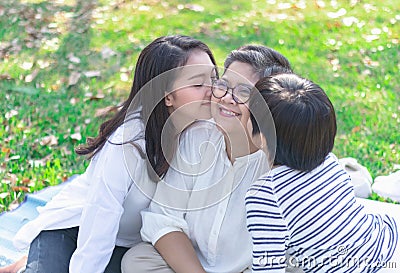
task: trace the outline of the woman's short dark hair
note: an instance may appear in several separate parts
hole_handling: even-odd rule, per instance
[[[216,65],[214,57],[208,46],[202,42],[189,36],[177,35],[159,37],[153,41],[143,49],[138,58],[135,69],[133,82],[129,96],[123,103],[121,109],[113,117],[101,124],[98,136],[94,138],[88,138],[87,145],[78,147],[75,151],[81,155],[88,155],[91,157],[101,150],[107,140],[116,129],[123,124],[133,102],[140,90],[150,81],[163,73],[186,64],[189,57],[193,50],[200,50],[208,54],[213,64]],[[161,135],[165,124],[169,116],[169,112],[163,101],[160,101],[154,109],[153,104],[143,103],[141,113],[143,120],[146,120],[145,137],[146,153],[152,168],[159,177],[163,177],[170,166],[161,147]],[[148,90],[152,92],[162,92],[162,96],[166,90]],[[132,144],[135,139],[131,140]],[[146,94],[141,95],[146,97]],[[154,97],[160,97],[159,95]]]
[[[241,47],[236,50],[231,51],[227,57],[224,64],[224,68],[227,69],[232,63],[236,61],[246,63],[252,66],[255,72],[258,73],[260,78],[269,75],[268,69],[272,66],[278,66],[283,67],[290,71],[292,70],[289,62],[287,58],[280,53],[273,49],[262,45],[246,45]]]
[[[276,133],[276,150],[275,154],[274,165],[285,165],[291,168],[302,171],[311,171],[323,162],[328,153],[332,151],[337,128],[336,121],[336,117],[333,105],[324,91],[321,87],[309,80],[292,73],[290,74],[279,74],[263,78],[256,83],[255,87],[259,90],[261,95],[269,107],[275,125]],[[261,127],[261,132],[268,134],[268,128]]]

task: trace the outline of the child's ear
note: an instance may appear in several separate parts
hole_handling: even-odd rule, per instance
[[[165,96],[164,102],[165,100],[165,104],[168,108],[169,107],[173,106],[173,101],[174,101],[173,97],[171,93],[167,94]]]

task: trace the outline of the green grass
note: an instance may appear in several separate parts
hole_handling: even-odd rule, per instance
[[[120,103],[127,96],[137,55],[143,47],[158,36],[179,33],[193,36],[206,42],[212,49],[220,66],[228,52],[246,43],[265,44],[283,53],[291,62],[296,72],[316,82],[327,92],[336,108],[339,128],[334,151],[340,157],[355,157],[368,168],[373,177],[393,172],[400,162],[399,130],[400,118],[399,38],[400,28],[400,1],[338,1],[336,6],[331,5],[334,1],[309,1],[304,6],[298,1],[288,1],[286,7],[279,1],[236,1],[232,4],[214,0],[196,1],[197,6],[187,1],[172,1],[146,0],[142,1],[102,0],[97,1],[69,0],[48,1],[32,0],[3,0],[0,4],[0,125],[0,211],[12,208],[23,199],[24,194],[57,184],[73,174],[83,172],[88,162],[74,154],[74,147],[86,141],[86,137],[96,135],[98,127],[104,118],[95,117],[96,110]],[[82,74],[76,84],[69,86],[69,78],[73,71]],[[52,135],[58,142],[54,145],[46,145],[41,139]],[[328,17],[328,12],[337,12],[343,8],[347,13],[337,18]],[[100,71],[101,77],[84,77],[83,72]],[[70,138],[76,133],[80,133],[83,139]],[[102,56],[110,48],[115,54]],[[372,199],[384,200],[373,194]]]

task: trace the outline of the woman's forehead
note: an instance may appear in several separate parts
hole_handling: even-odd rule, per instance
[[[255,72],[253,67],[249,64],[241,62],[235,61],[228,67],[226,69],[223,74],[221,78],[234,85],[240,84],[253,85],[259,80],[259,75]]]

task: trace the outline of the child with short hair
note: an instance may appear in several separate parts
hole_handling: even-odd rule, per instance
[[[281,74],[270,77],[266,77],[257,82],[256,87],[270,109],[276,130],[276,151],[272,170],[263,176],[251,186],[246,195],[247,227],[252,236],[253,246],[253,272],[285,272],[287,253],[291,258],[288,264],[294,264],[307,272],[377,272],[393,257],[398,241],[398,228],[393,218],[386,215],[376,215],[368,213],[361,204],[357,203],[350,181],[350,177],[339,164],[332,151],[337,128],[334,108],[324,91],[316,84],[295,74]],[[259,127],[252,116],[253,134],[260,132],[267,136],[269,128]],[[259,102],[253,100],[250,104],[250,109]]]

